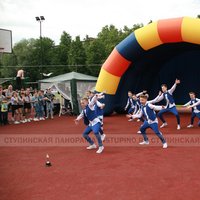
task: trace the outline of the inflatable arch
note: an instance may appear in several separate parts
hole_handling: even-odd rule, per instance
[[[143,53],[151,49],[163,44],[170,43],[185,42],[197,44],[200,44],[200,19],[193,18],[187,17],[181,17],[183,18],[166,19],[155,22],[136,30],[134,33],[132,33],[114,48],[114,49],[103,65],[100,72],[96,86],[96,91],[101,92],[105,90],[107,94],[114,95],[116,92],[121,78],[130,65],[139,57],[143,55]]]

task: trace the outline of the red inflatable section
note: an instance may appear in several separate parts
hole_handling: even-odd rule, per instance
[[[182,20],[183,22],[183,17],[181,18],[176,18],[172,19],[160,20],[158,22],[158,33],[160,38],[163,43],[181,42],[182,42],[181,30]]]
[[[129,66],[131,62],[127,60],[122,56],[119,53],[116,48],[115,48],[110,55],[103,65],[102,67],[108,72],[112,74],[113,75],[120,77],[122,76]]]

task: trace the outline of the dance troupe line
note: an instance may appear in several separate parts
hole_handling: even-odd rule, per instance
[[[149,145],[149,141],[146,132],[148,128],[152,129],[153,131],[158,137],[162,143],[162,147],[165,149],[169,146],[160,130],[168,125],[166,121],[162,115],[166,113],[171,113],[176,116],[177,124],[177,130],[181,129],[180,121],[180,117],[176,107],[175,102],[173,95],[176,88],[180,83],[180,80],[176,79],[174,84],[169,90],[166,84],[161,84],[161,90],[156,98],[152,100],[148,100],[149,96],[146,91],[137,94],[133,94],[130,90],[128,93],[128,98],[127,103],[124,109],[129,113],[126,116],[130,119],[127,121],[132,121],[136,119],[143,122],[138,132],[143,136],[143,141],[138,144],[143,145]],[[96,149],[97,146],[94,142],[89,135],[92,131],[97,139],[98,144],[98,150],[95,152],[99,154],[104,151],[104,147],[103,142],[106,136],[103,130],[103,110],[105,106],[104,99],[104,93],[97,93],[90,91],[86,91],[86,97],[82,98],[80,103],[82,110],[81,114],[75,119],[76,125],[82,118],[86,127],[82,135],[89,144],[87,148],[89,150]],[[188,109],[192,108],[191,121],[187,128],[192,128],[194,125],[194,120],[196,116],[199,119],[198,126],[200,126],[200,99],[196,98],[194,91],[189,93],[190,100],[182,106]],[[154,105],[160,102],[165,99],[165,105]],[[162,121],[162,125],[159,128],[158,122],[158,118]],[[158,113],[155,112],[158,111]]]

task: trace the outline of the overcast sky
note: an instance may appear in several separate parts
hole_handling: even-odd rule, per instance
[[[142,23],[146,24],[151,20],[155,21],[159,19],[187,16],[196,17],[200,12],[200,0],[0,0],[0,11],[1,15],[0,20],[0,28],[9,29],[13,31],[13,44],[24,38],[39,38],[39,23],[35,20],[35,16],[43,15],[46,19],[42,24],[42,35],[50,38],[54,40],[57,45],[63,31],[68,32],[73,38],[79,34],[83,39],[87,33],[90,37],[96,37],[103,26],[113,24],[118,28],[123,28],[124,25],[131,26],[136,23]]]

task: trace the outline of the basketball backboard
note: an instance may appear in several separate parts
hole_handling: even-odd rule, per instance
[[[0,27],[0,49],[1,53],[12,53],[12,31],[4,29],[1,29]]]

